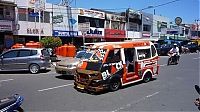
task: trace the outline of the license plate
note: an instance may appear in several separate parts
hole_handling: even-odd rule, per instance
[[[77,88],[82,89],[84,89],[84,85],[79,84],[78,83]]]

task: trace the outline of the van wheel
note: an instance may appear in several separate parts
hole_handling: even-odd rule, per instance
[[[31,64],[29,67],[29,69],[30,73],[35,74],[37,74],[38,73],[40,69],[39,65],[35,64]]]
[[[152,77],[151,73],[149,73],[145,75],[143,79],[144,82],[146,83],[150,81],[151,81]]]
[[[109,86],[109,90],[111,91],[115,91],[118,90],[121,84],[119,80],[117,79],[111,79]]]

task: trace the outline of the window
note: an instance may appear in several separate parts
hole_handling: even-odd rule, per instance
[[[151,45],[152,57],[156,56],[156,48],[152,45]]]
[[[19,57],[23,57],[30,56],[31,53],[30,50],[20,50],[19,53]]]
[[[150,32],[151,30],[151,25],[144,25],[143,27],[143,31],[147,31]]]
[[[4,54],[3,57],[6,58],[13,58],[17,57],[18,51],[16,50],[12,50],[14,51],[10,51]]]
[[[90,27],[103,28],[104,28],[104,20],[103,19],[93,18],[81,16],[78,16],[78,22],[81,23],[90,22]]]
[[[150,49],[138,49],[137,51],[138,59],[140,59],[138,60],[147,59],[151,57],[151,54]]]
[[[115,62],[119,62],[121,60],[120,49],[116,49],[114,50],[110,50],[107,58],[107,62],[110,63]]]
[[[3,19],[4,17],[4,9],[2,8],[0,8],[0,19]]]
[[[37,50],[31,50],[31,56],[32,56],[37,54]]]

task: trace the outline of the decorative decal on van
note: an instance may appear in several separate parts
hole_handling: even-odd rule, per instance
[[[111,75],[107,69],[106,71],[102,73],[102,77],[104,81],[105,80]]]
[[[102,60],[103,60],[106,53],[106,50],[102,49],[98,49],[99,52],[98,52],[100,56],[99,55],[101,61]]]
[[[123,70],[123,66],[122,61],[118,61],[120,62],[112,63],[108,63],[104,64],[102,68],[103,72],[101,73],[103,78],[103,80],[105,80],[111,75],[116,73],[116,72],[121,70],[122,68]]]

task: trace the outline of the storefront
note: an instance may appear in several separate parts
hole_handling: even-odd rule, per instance
[[[53,5],[52,9],[53,7],[54,11],[53,9],[52,21],[53,25],[53,30],[52,35],[55,37],[60,37],[62,41],[63,45],[64,44],[72,43],[76,45],[77,41],[78,33],[78,13],[79,13],[78,9],[72,9],[69,7],[57,5]]]
[[[124,41],[126,36],[126,31],[124,30],[108,29],[105,29],[105,35],[104,39],[107,41]]]
[[[8,0],[4,1],[0,1],[0,54],[5,48],[7,49],[11,47],[13,45],[14,41],[13,37],[13,33],[15,30],[15,9],[16,5],[13,0]]]
[[[100,11],[92,10],[83,9],[79,9],[78,21],[79,25],[79,31],[78,35],[80,40],[78,41],[82,43],[83,43],[84,37],[85,39],[85,43],[98,42],[103,41],[105,32],[104,29],[105,17],[105,13]],[[83,31],[80,27],[80,24],[85,24],[83,23],[88,23],[89,25],[88,29],[87,31]]]
[[[46,36],[52,36],[52,29],[51,16],[52,10],[50,10],[52,7],[52,5],[48,3],[46,3],[44,4],[46,9],[45,8],[42,12],[41,10],[40,20],[39,17],[39,13],[35,11],[35,7],[34,9],[35,3],[37,1],[33,0],[19,0],[21,1],[16,1],[16,4],[19,6],[24,6],[22,7],[17,7],[16,10],[16,19],[17,17],[16,23],[18,27],[17,31],[14,32],[14,37],[15,43],[20,43],[24,44],[29,41],[33,41],[37,42],[42,38]],[[40,38],[39,36],[40,34]]]

